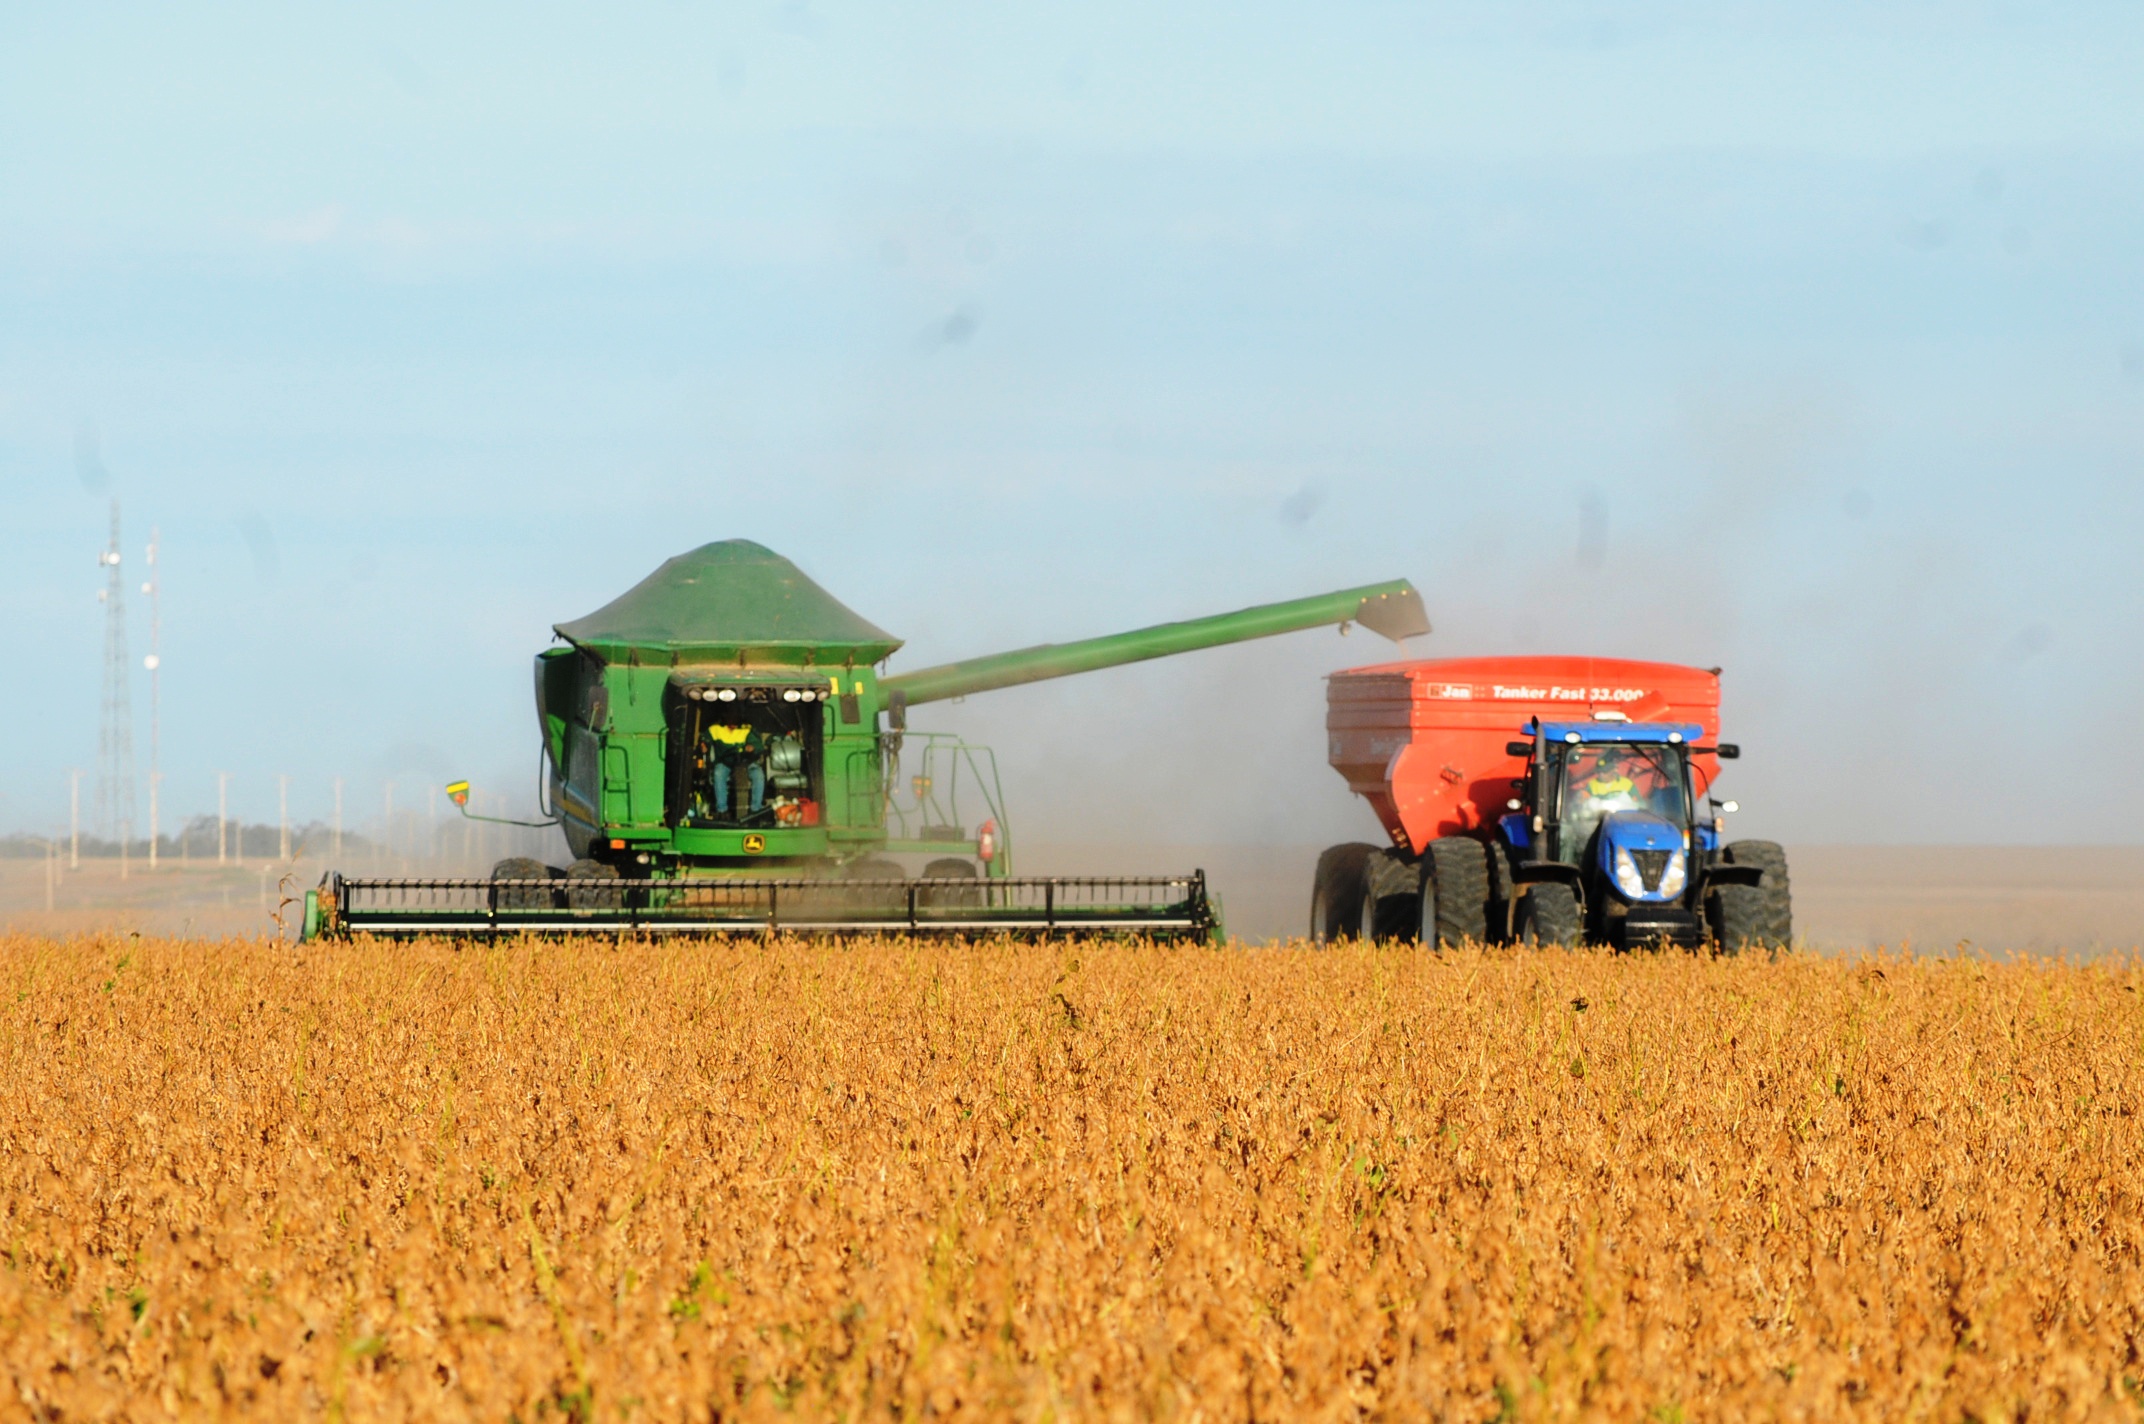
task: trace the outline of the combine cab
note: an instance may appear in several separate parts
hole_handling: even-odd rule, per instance
[[[1428,631],[1419,596],[1404,580],[1061,645],[1047,645],[889,676],[883,666],[902,643],[840,603],[786,559],[754,543],[729,540],[676,557],[606,607],[554,629],[563,643],[536,658],[535,695],[550,807],[571,855],[563,868],[523,859],[500,862],[488,880],[327,878],[307,899],[307,932],[412,935],[543,932],[729,932],[752,929],[1211,936],[1219,917],[1202,875],[1128,879],[1019,879],[993,754],[949,735],[909,730],[911,708],[988,690],[1304,629],[1354,622],[1398,640]]]
[[[1737,747],[1718,742],[1718,671],[1634,661],[1564,658],[1485,658],[1397,663],[1336,673],[1328,683],[1329,756],[1334,767],[1375,809],[1390,843],[1332,846],[1320,858],[1313,889],[1311,932],[1315,938],[1405,938],[1442,946],[1459,942],[1600,943],[1626,948],[1667,944],[1781,948],[1791,939],[1791,901],[1785,853],[1771,841],[1723,841],[1723,819],[1736,805],[1710,798],[1721,760],[1737,757]]]

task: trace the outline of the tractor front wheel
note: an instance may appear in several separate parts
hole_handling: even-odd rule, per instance
[[[1709,919],[1721,953],[1738,955],[1745,947],[1760,948],[1775,955],[1792,942],[1791,886],[1784,849],[1774,842],[1750,840],[1729,844],[1721,855],[1727,864],[1758,866],[1762,873],[1758,886],[1720,886],[1709,899]]]
[[[1517,937],[1522,944],[1537,947],[1576,947],[1583,940],[1583,918],[1577,895],[1570,885],[1545,880],[1525,887],[1517,908]]]

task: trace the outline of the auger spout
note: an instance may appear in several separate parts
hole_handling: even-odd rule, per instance
[[[881,688],[914,705],[1306,629],[1353,622],[1396,641],[1427,634],[1431,629],[1419,594],[1408,580],[1398,580],[1062,644],[1048,644],[960,661],[885,677]]]

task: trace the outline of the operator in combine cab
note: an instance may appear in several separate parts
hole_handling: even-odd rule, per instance
[[[741,769],[748,784],[749,810],[736,816],[739,823],[761,812],[765,801],[766,775],[764,760],[766,738],[757,728],[748,724],[715,724],[706,728],[710,746],[710,780],[713,808],[718,817],[730,816],[734,772]]]

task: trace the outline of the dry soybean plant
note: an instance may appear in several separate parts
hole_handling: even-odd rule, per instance
[[[0,1413],[54,1419],[228,1416],[457,1419],[1014,1418],[2135,1418],[2144,1374],[2138,1106],[2144,1099],[2139,967],[1912,958],[1743,960],[1597,954],[859,942],[333,945],[0,937]]]

